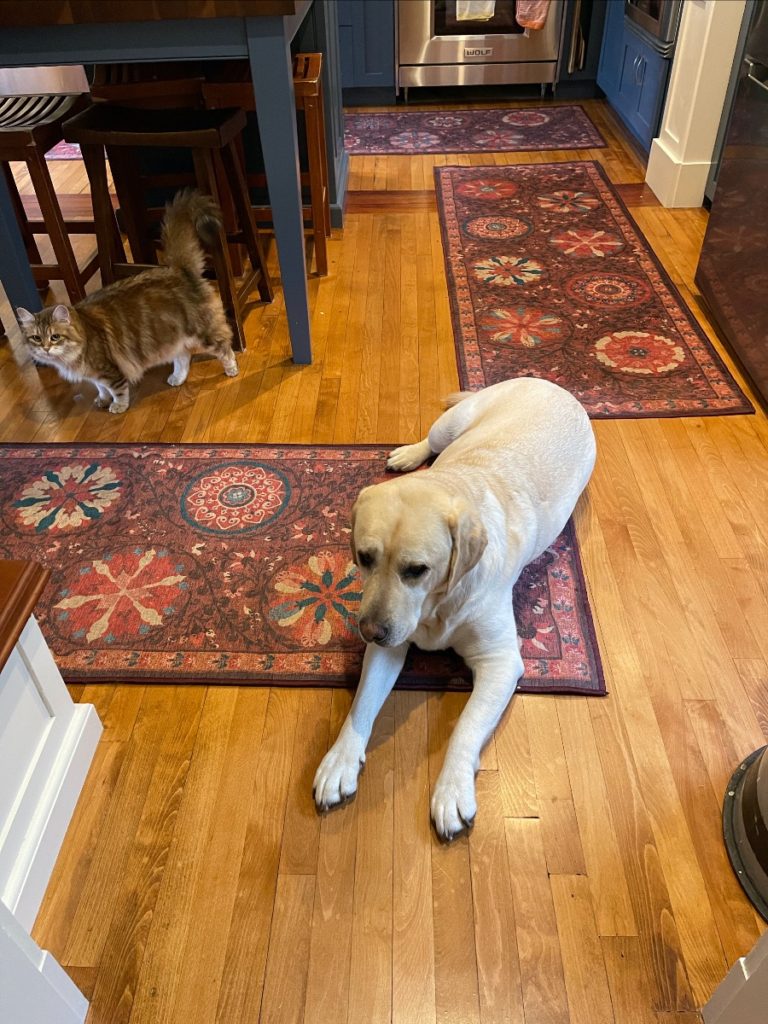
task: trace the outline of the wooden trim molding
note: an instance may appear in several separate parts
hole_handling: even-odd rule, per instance
[[[36,563],[20,561],[0,560],[0,671],[2,671],[26,624],[29,619],[51,572]]]

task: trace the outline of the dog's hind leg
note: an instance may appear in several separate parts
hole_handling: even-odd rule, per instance
[[[390,453],[387,463],[387,468],[399,471],[407,471],[415,469],[422,464],[432,455],[437,455],[466,430],[475,420],[475,403],[466,399],[474,397],[475,392],[454,396],[459,400],[444,412],[432,426],[427,437],[419,442],[397,448]]]

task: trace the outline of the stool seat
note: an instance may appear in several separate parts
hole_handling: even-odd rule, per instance
[[[64,125],[65,139],[82,143],[163,148],[171,147],[190,148],[221,149],[236,138],[246,125],[246,114],[240,109],[224,109],[216,110],[131,108],[102,103],[98,103],[66,121]]]
[[[61,122],[63,118],[73,115],[82,104],[82,94],[75,95],[25,95],[4,97],[0,98],[0,141],[6,145],[19,146],[39,146],[45,151],[46,144],[50,141],[50,148],[61,140]]]

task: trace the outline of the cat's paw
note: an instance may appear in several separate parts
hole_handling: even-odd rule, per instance
[[[179,374],[174,372],[167,378],[167,382],[170,386],[175,387],[181,386],[185,382],[187,378],[187,373]]]
[[[239,374],[239,369],[237,364],[235,360],[230,364],[228,363],[224,365],[224,373],[229,377],[235,377]]]
[[[112,401],[109,407],[109,412],[112,414],[121,414],[128,410],[128,402],[124,402]]]
[[[98,395],[94,400],[94,405],[98,408],[102,409],[106,408],[110,405],[112,401],[111,396],[107,395]]]

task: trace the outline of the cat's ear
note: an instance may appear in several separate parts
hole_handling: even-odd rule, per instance
[[[66,306],[59,304],[54,307],[51,319],[55,322],[65,323],[69,324],[71,322],[69,310]]]
[[[25,324],[34,323],[34,315],[26,309],[22,307],[17,307],[16,313],[20,323]]]

